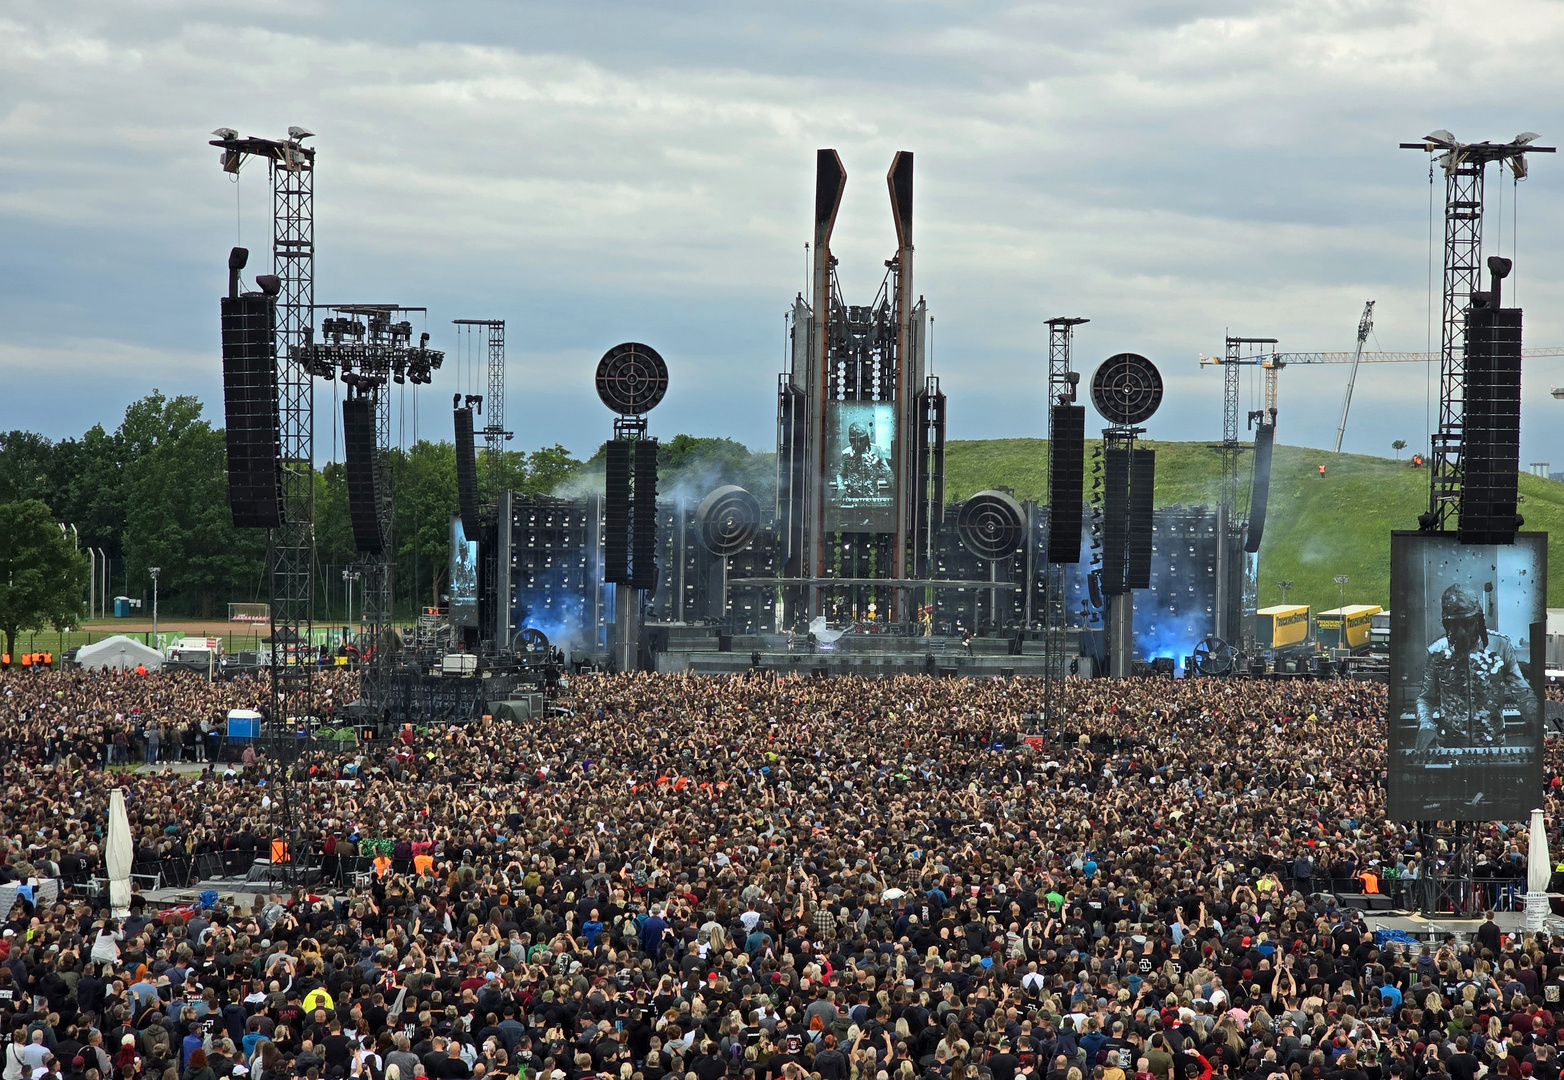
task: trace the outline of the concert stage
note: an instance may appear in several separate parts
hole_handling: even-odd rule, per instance
[[[806,638],[773,633],[728,635],[719,633],[716,627],[649,625],[651,656],[657,671],[705,674],[737,674],[756,669],[768,673],[829,676],[852,675],[880,677],[908,674],[925,674],[949,677],[1041,677],[1045,674],[1043,641],[1018,635],[972,638],[969,649],[959,638],[941,635],[927,637],[892,634],[847,633],[830,643],[810,644]],[[1068,676],[1071,656],[1056,675]],[[1076,648],[1072,633],[1068,646],[1071,653]]]

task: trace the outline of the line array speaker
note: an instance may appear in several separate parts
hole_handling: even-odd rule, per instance
[[[658,532],[657,512],[658,446],[656,439],[642,439],[636,443],[633,461],[634,469],[634,492],[632,506],[631,552],[631,586],[639,590],[655,590],[658,579],[656,560]]]
[[[1254,446],[1254,466],[1248,527],[1244,550],[1251,554],[1259,552],[1263,534],[1268,503],[1268,494],[1274,444],[1274,424],[1261,424],[1256,427]]]
[[[1468,313],[1462,446],[1463,475],[1457,533],[1462,543],[1512,544],[1521,519],[1517,516],[1521,369],[1522,310],[1474,305]]]
[[[777,468],[779,527],[783,544],[783,559],[791,573],[797,573],[804,547],[805,479],[805,394],[791,384],[784,384],[779,391],[779,443]]]
[[[283,524],[278,389],[274,341],[275,299],[261,293],[221,299],[221,337],[223,361],[225,432],[229,502],[235,528],[275,528]]]
[[[379,472],[376,448],[374,401],[369,397],[349,398],[343,402],[343,429],[345,452],[345,465],[351,524],[356,547],[361,552],[376,554],[382,552],[384,545],[379,512]]]
[[[1084,406],[1064,404],[1051,405],[1048,489],[1048,563],[1079,563],[1082,519],[1085,411]]]
[[[1128,539],[1128,555],[1126,571],[1126,589],[1149,589],[1152,562],[1155,466],[1155,450],[1137,448],[1131,452]]]
[[[478,537],[480,528],[474,436],[474,415],[471,406],[454,410],[456,472],[459,510],[465,535],[470,540]]]
[[[604,582],[621,585],[629,584],[629,545],[631,492],[630,487],[631,442],[615,438],[606,444],[606,468],[604,514]]]
[[[1104,451],[1104,469],[1101,584],[1104,596],[1123,594],[1126,588],[1126,573],[1125,560],[1128,530],[1130,469],[1127,450],[1120,448],[1109,448]]]

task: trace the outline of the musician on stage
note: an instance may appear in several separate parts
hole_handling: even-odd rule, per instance
[[[1514,705],[1528,725],[1536,720],[1537,704],[1534,693],[1522,675],[1514,647],[1505,636],[1488,631],[1478,597],[1462,584],[1452,584],[1441,595],[1441,614],[1445,635],[1428,648],[1422,686],[1417,699],[1418,732],[1416,746],[1420,751],[1438,744],[1441,749],[1505,746],[1505,706]]]

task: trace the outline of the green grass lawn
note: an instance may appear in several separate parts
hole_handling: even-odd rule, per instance
[[[108,637],[120,634],[150,645],[151,633],[138,630],[118,630],[110,622],[72,631],[63,635],[52,631],[23,632],[17,635],[16,653],[49,652],[57,655],[74,647],[98,642]],[[242,650],[256,648],[257,635],[253,629],[247,629],[241,633],[222,634],[224,652],[229,654]],[[174,644],[185,635],[177,631],[160,633],[166,646]],[[263,629],[259,636],[264,638],[268,631]],[[13,656],[13,664],[19,661]],[[190,636],[197,636],[193,631]]]
[[[1401,461],[1364,455],[1340,454],[1278,444],[1275,449],[1268,513],[1259,558],[1259,606],[1280,602],[1279,580],[1291,580],[1288,602],[1309,603],[1318,611],[1338,604],[1337,574],[1347,574],[1346,602],[1389,605],[1389,531],[1416,528],[1418,514],[1427,508],[1428,472]],[[958,440],[947,444],[947,496],[957,501],[985,488],[1008,487],[1020,498],[1046,501],[1048,452],[1046,439]],[[1216,504],[1220,482],[1220,458],[1206,443],[1145,442],[1157,452],[1156,504]],[[1524,474],[1519,479],[1525,530],[1564,534],[1564,484]],[[1564,596],[1564,553],[1549,552],[1549,593]],[[1247,504],[1249,457],[1245,455],[1240,504]],[[1318,477],[1317,466],[1326,464],[1326,478]],[[1088,492],[1091,459],[1088,446]]]

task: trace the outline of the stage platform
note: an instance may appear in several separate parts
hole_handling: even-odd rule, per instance
[[[903,674],[930,674],[946,677],[1042,677],[1045,673],[1042,642],[1004,637],[975,637],[969,647],[957,639],[944,636],[918,637],[890,634],[848,634],[827,645],[812,646],[796,636],[791,643],[785,635],[767,634],[721,635],[713,627],[666,627],[666,649],[653,652],[658,671],[706,674],[736,674],[756,669],[770,673],[824,676],[852,675],[886,677]],[[1059,675],[1068,674],[1068,656]]]

